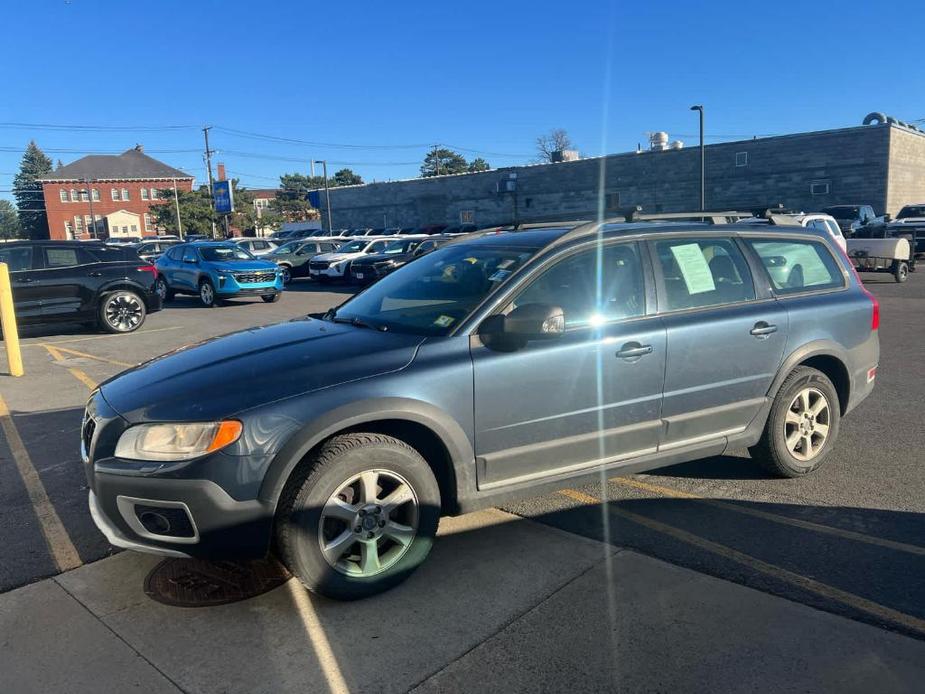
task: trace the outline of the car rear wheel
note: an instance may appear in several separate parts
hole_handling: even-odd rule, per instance
[[[99,312],[99,323],[106,332],[113,333],[128,333],[137,330],[144,322],[146,315],[146,308],[144,302],[138,294],[128,290],[120,290],[105,296],[101,304]]]
[[[389,436],[373,433],[352,433],[333,437],[310,459],[304,461],[287,484],[280,501],[276,523],[276,542],[282,561],[309,590],[335,599],[350,600],[362,598],[382,592],[405,580],[425,559],[431,548],[440,516],[440,492],[433,472],[418,452],[404,442]]]
[[[202,304],[207,307],[217,307],[218,301],[214,287],[211,281],[207,279],[200,281],[199,290],[199,296]]]
[[[753,458],[775,475],[792,478],[805,475],[819,468],[829,456],[836,440],[840,422],[840,414],[838,394],[829,378],[818,370],[808,367],[798,367],[786,378],[774,400],[761,440],[749,450]]]

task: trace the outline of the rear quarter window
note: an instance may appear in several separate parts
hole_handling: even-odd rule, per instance
[[[748,240],[749,244],[761,260],[770,278],[772,286],[776,293],[792,293],[813,290],[840,288],[844,286],[844,277],[838,264],[829,251],[823,244],[814,241],[780,240]]]

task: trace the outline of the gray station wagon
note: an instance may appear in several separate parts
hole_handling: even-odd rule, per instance
[[[879,307],[827,236],[801,227],[607,222],[567,224],[460,238],[398,270],[318,319],[306,318],[235,333],[144,363],[102,384],[89,400],[80,438],[93,518],[111,542],[120,547],[174,556],[263,557],[274,547],[285,564],[313,591],[344,600],[371,595],[404,580],[428,555],[441,514],[456,514],[599,477],[600,472],[629,473],[745,448],[775,475],[803,476],[830,459],[842,418],[872,391],[877,368]]]

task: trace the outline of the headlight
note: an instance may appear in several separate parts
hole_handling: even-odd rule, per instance
[[[160,461],[177,461],[190,459],[216,451],[233,443],[241,436],[242,424],[234,419],[219,422],[199,423],[165,423],[136,425],[129,428],[121,436],[117,444],[115,453],[115,457],[137,460]]]
[[[349,261],[341,261],[333,264],[334,269],[338,271],[342,271],[347,263]]]

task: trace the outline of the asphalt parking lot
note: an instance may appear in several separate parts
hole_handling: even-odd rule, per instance
[[[875,393],[844,421],[832,461],[817,473],[803,480],[770,479],[749,461],[747,451],[567,490],[510,505],[502,511],[551,529],[578,548],[590,540],[664,562],[920,640],[925,639],[925,461],[922,415],[925,410],[925,322],[925,276],[918,274],[901,286],[885,275],[864,275],[865,283],[881,301],[881,361]],[[320,286],[297,281],[277,304],[244,301],[213,310],[201,307],[196,299],[182,297],[150,317],[141,332],[124,336],[106,336],[75,329],[34,330],[22,336],[26,375],[18,380],[0,375],[0,418],[8,412],[0,439],[0,593],[93,562],[116,552],[93,526],[86,508],[86,488],[76,446],[84,401],[93,385],[137,362],[215,335],[325,310],[343,300],[350,290],[336,286]],[[610,610],[622,610],[619,594],[605,591]],[[48,526],[62,530],[55,548],[46,539]],[[431,689],[454,689],[452,671],[443,685]]]

